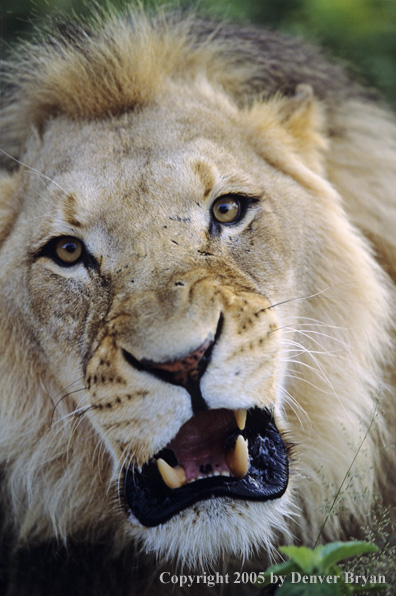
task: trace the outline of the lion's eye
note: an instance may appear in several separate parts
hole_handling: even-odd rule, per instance
[[[54,255],[58,261],[62,264],[67,266],[75,264],[81,259],[83,252],[83,243],[79,240],[77,238],[65,236],[55,240],[53,247],[54,251]]]
[[[224,224],[235,223],[240,219],[242,212],[241,202],[239,198],[230,195],[218,198],[213,204],[212,208],[212,212],[215,219],[219,222]]]

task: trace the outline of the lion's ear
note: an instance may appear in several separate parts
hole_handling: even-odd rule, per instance
[[[320,102],[315,98],[311,85],[298,85],[294,96],[282,96],[278,94],[266,101],[255,103],[245,116],[248,120],[250,132],[256,133],[267,158],[275,164],[278,160],[276,154],[279,154],[280,162],[284,161],[281,156],[284,151],[290,150],[306,165],[316,173],[323,174],[324,153],[328,145],[325,130],[325,114]]]
[[[281,123],[286,129],[295,139],[308,143],[311,141],[315,142],[311,134],[320,132],[323,124],[323,117],[317,101],[314,97],[313,90],[310,85],[302,84],[297,86],[295,95],[290,97],[283,97],[278,100],[278,106],[275,102],[275,108],[278,107],[278,116]]]

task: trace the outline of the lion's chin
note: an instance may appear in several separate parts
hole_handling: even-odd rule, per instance
[[[188,569],[200,571],[221,564],[233,558],[239,561],[248,560],[262,553],[266,560],[276,556],[275,546],[281,534],[284,538],[291,535],[287,526],[290,521],[291,504],[288,490],[283,497],[272,501],[258,502],[236,500],[225,497],[202,501],[175,515],[167,522],[151,528],[131,526],[133,536],[138,539],[144,553],[154,555],[157,561],[166,564],[176,565],[178,569]]]
[[[146,527],[154,527],[164,523],[177,514],[199,502],[224,497],[228,500],[267,501],[278,499],[285,493],[288,483],[288,459],[287,448],[269,411],[253,407],[245,416],[239,429],[231,411],[225,409],[208,411],[199,413],[183,425],[176,437],[138,471],[128,469],[125,473],[125,496],[130,511],[137,520]]]

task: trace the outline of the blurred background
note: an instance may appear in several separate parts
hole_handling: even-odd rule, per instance
[[[396,109],[396,0],[197,0],[178,0],[178,6],[192,6],[207,15],[240,22],[248,22],[274,28],[309,39],[328,49],[329,53],[341,59],[355,75],[369,85],[377,88],[389,103]],[[47,15],[60,11],[68,16],[87,14],[94,3],[89,0],[0,0],[1,28],[1,57],[6,58],[13,40],[29,38],[34,24],[39,24]],[[102,5],[109,3],[121,8],[130,2],[126,0],[97,0],[97,4]],[[141,0],[142,5],[171,4],[167,2],[149,0]]]

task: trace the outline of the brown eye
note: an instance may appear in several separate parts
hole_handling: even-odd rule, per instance
[[[81,258],[83,251],[83,245],[81,241],[76,238],[70,237],[65,236],[56,240],[54,247],[56,257],[62,264],[67,265],[72,265],[76,263]]]
[[[213,215],[216,220],[221,223],[226,224],[232,223],[237,221],[240,217],[241,213],[241,203],[239,199],[235,197],[231,196],[225,196],[219,198],[213,203],[212,210]]]

